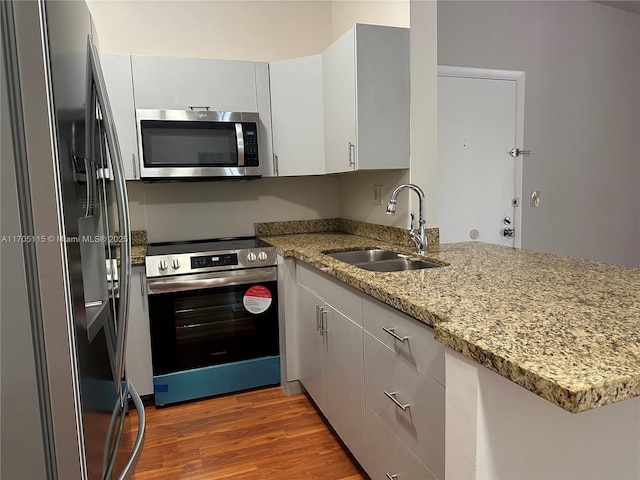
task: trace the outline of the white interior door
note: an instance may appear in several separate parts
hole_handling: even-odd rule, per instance
[[[522,136],[523,72],[511,72],[445,67],[439,67],[438,80],[438,106],[437,215],[441,244],[474,240],[502,245],[519,247],[521,227],[521,156],[514,158],[509,152],[516,147],[522,149]]]

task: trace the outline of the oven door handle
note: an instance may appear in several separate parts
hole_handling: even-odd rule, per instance
[[[174,292],[216,288],[221,287],[266,282],[277,280],[277,267],[268,267],[266,268],[258,268],[246,270],[236,270],[220,272],[159,278],[152,278],[147,280],[148,290],[148,295],[154,295]]]

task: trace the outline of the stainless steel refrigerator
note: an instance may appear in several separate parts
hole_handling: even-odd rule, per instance
[[[29,0],[0,2],[2,29],[2,237],[1,364],[2,372],[0,477],[10,479],[110,479],[131,478],[144,442],[144,407],[134,387],[126,377],[125,355],[131,266],[130,228],[126,182],[89,11],[84,1]],[[136,417],[138,429],[134,430],[129,423]]]

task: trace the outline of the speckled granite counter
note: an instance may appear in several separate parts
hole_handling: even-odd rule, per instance
[[[405,272],[369,272],[333,259],[321,252],[378,247],[411,253],[411,248],[353,234],[324,232],[260,237],[286,257],[294,257],[317,268],[433,327],[438,341],[548,400],[571,412],[579,412],[640,395],[640,269],[606,264],[479,243],[436,245],[430,249],[429,258],[449,265],[445,267]]]
[[[144,266],[147,248],[147,234],[146,230],[135,230],[131,232],[131,248],[132,260],[131,262],[132,266]]]

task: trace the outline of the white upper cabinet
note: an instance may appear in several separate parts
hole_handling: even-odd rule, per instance
[[[314,175],[325,173],[325,166],[322,68],[322,54],[269,63],[270,78],[272,123],[276,176]]]
[[[271,120],[271,112],[269,90],[269,71],[268,64],[264,62],[225,60],[217,60],[197,58],[148,56],[132,55],[132,64],[135,104],[135,109],[161,109],[174,110],[207,109],[212,111],[255,112],[259,113],[259,124],[258,129],[260,162],[263,166],[263,176],[273,176]]]
[[[410,85],[409,80],[409,30],[405,28],[356,24],[323,53],[323,96],[325,135],[326,173],[333,173],[362,170],[409,168]]]
[[[116,130],[124,166],[126,180],[136,180],[140,178],[139,173],[137,155],[137,139],[136,132],[134,99],[131,66],[131,57],[127,55],[101,54],[100,59]]]
[[[147,56],[132,55],[132,61],[135,90],[135,105],[137,109],[163,109],[186,110],[193,108],[203,108],[215,111],[257,112],[256,79],[254,62],[218,60],[195,58]]]

